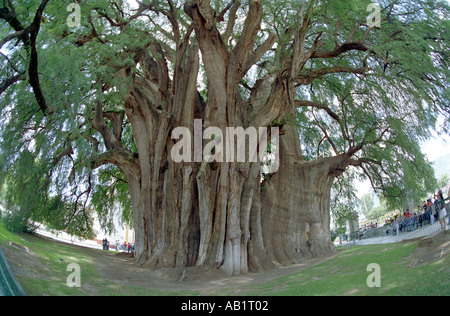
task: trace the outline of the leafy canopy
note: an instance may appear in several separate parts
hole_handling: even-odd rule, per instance
[[[0,69],[0,178],[3,183],[3,197],[9,206],[19,209],[24,218],[44,222],[56,228],[63,228],[77,235],[88,236],[92,234],[93,209],[97,211],[105,228],[110,228],[115,209],[120,209],[125,221],[132,220],[127,181],[119,167],[97,163],[110,149],[93,123],[96,107],[100,105],[110,119],[105,121],[111,130],[120,134],[121,147],[127,156],[136,157],[138,153],[121,96],[127,84],[115,74],[126,66],[129,71],[144,76],[143,68],[134,58],[142,51],[158,61],[163,51],[169,67],[173,72],[176,50],[185,35],[190,34],[191,41],[195,41],[190,25],[191,21],[184,11],[185,1],[142,1],[86,0],[80,2],[81,27],[72,28],[67,25],[67,3],[62,1],[44,1],[9,0],[0,2],[0,38],[1,42]],[[445,115],[447,124],[442,127],[442,133],[448,133],[449,102],[449,7],[446,1],[379,1],[381,25],[373,27],[367,23],[369,0],[316,1],[292,0],[276,1],[262,0],[264,13],[261,26],[256,35],[255,45],[264,44],[270,36],[275,36],[274,43],[242,80],[239,90],[246,101],[250,98],[252,86],[257,85],[259,79],[278,73],[287,59],[294,57],[294,47],[301,21],[299,13],[309,12],[309,23],[301,25],[306,48],[316,49],[296,75],[294,100],[298,108],[295,120],[301,138],[302,154],[306,160],[335,155],[349,155],[352,159],[349,169],[336,183],[334,189],[336,200],[343,196],[347,204],[338,209],[349,209],[354,196],[353,179],[369,178],[375,191],[383,193],[393,205],[409,194],[419,196],[436,185],[433,171],[418,144],[429,137],[440,116]],[[229,49],[233,48],[242,33],[250,1],[225,1],[215,0],[210,2],[216,13],[216,24]],[[208,82],[203,67],[200,67],[199,95],[207,99]]]

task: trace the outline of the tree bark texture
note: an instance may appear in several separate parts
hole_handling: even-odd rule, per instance
[[[344,170],[348,156],[338,156],[307,162],[302,158],[298,131],[294,125],[285,124],[279,141],[280,165],[279,171],[261,183],[261,162],[211,162],[202,171],[200,162],[174,162],[170,154],[176,142],[171,137],[171,131],[178,126],[186,127],[194,134],[194,119],[202,119],[204,129],[212,125],[224,131],[228,127],[270,127],[287,115],[295,116],[296,106],[293,93],[296,73],[313,54],[302,47],[302,27],[298,27],[298,35],[294,41],[295,53],[277,73],[269,74],[257,80],[247,101],[239,93],[240,82],[249,70],[275,42],[275,35],[269,35],[264,43],[255,45],[255,35],[261,25],[262,9],[261,1],[251,1],[240,39],[231,51],[224,41],[224,37],[215,26],[215,13],[208,1],[199,0],[186,3],[184,10],[192,20],[192,24],[183,40],[178,32],[174,32],[179,41],[175,56],[173,73],[169,69],[162,46],[156,41],[151,45],[152,55],[142,51],[134,51],[134,59],[145,75],[136,75],[126,69],[121,69],[116,73],[125,106],[125,114],[131,124],[139,157],[132,157],[115,141],[120,133],[106,130],[100,107],[95,111],[99,119],[94,121],[94,125],[102,134],[109,150],[119,154],[104,157],[99,163],[114,163],[124,172],[129,183],[133,212],[133,220],[136,238],[135,255],[137,264],[153,269],[166,268],[182,268],[195,266],[220,268],[230,275],[273,269],[277,264],[287,264],[332,252],[329,223],[330,190],[334,179]],[[196,86],[200,63],[200,55],[208,81],[208,94],[206,99],[200,96]],[[302,23],[308,23],[308,17],[304,7],[300,13],[305,15]],[[114,123],[114,117],[104,112],[103,117]]]
[[[429,187],[428,172],[416,140],[428,136],[435,113],[442,113],[439,98],[447,86],[441,71],[448,69],[441,30],[424,22],[420,12],[444,15],[447,9],[424,1],[411,7],[394,1],[381,10],[385,27],[374,26],[355,5],[334,6],[331,1],[298,1],[297,5],[258,0],[137,1],[135,10],[120,1],[82,6],[86,21],[78,28],[50,27],[60,22],[60,6],[48,0],[41,0],[31,24],[19,21],[31,6],[15,11],[14,1],[3,1],[0,16],[15,32],[0,40],[0,48],[8,43],[10,51],[4,57],[9,68],[2,72],[9,77],[0,86],[0,94],[19,81],[28,81],[44,120],[34,122],[35,113],[25,120],[31,110],[25,97],[3,108],[11,117],[16,109],[25,145],[43,143],[44,130],[58,120],[63,127],[61,131],[47,135],[52,142],[60,137],[65,139],[63,147],[55,146],[55,158],[46,171],[50,184],[57,164],[67,155],[72,165],[68,183],[73,185],[74,216],[79,208],[85,211],[93,189],[91,178],[101,174],[93,171],[105,165],[113,165],[123,172],[120,181],[128,184],[132,209],[132,222],[135,232],[135,255],[137,264],[151,269],[168,268],[184,269],[194,266],[221,269],[230,275],[266,270],[333,252],[330,234],[330,194],[333,183],[349,166],[360,167],[375,189],[399,199],[406,191],[402,184],[423,183]],[[265,143],[249,140],[245,149],[247,162],[241,162],[236,151],[229,155],[229,128],[270,131]],[[263,156],[251,161],[252,145],[259,153],[267,151],[268,136],[274,138],[273,126],[281,129],[274,148],[279,154],[279,167],[275,173],[262,175]],[[44,65],[60,60],[52,55],[39,66],[39,55],[56,43],[65,59],[75,57],[73,65],[80,65],[80,76],[74,76],[72,68],[57,70]],[[60,45],[63,39],[86,51],[78,56]],[[43,87],[50,90],[53,84],[61,85],[65,96],[45,95]],[[87,84],[81,95],[69,91],[80,86],[71,82],[85,79]],[[214,161],[206,161],[207,149],[213,142],[222,143],[214,149]],[[87,177],[88,188],[79,193],[77,173],[81,179]],[[73,148],[85,141],[91,145],[90,154]],[[405,50],[408,54],[422,69],[411,68],[405,60]],[[173,152],[183,150],[183,159],[174,160]],[[300,133],[308,147],[302,156]],[[424,30],[426,34],[412,42],[410,38]],[[190,133],[180,132],[178,140],[172,133],[179,128]],[[26,55],[15,49],[21,41]],[[428,48],[414,51],[412,44]],[[41,28],[46,30],[42,39],[38,36]],[[306,131],[299,132],[294,120]],[[120,202],[126,201],[120,189]],[[310,146],[317,145],[314,155]],[[412,130],[402,131],[407,124]],[[95,184],[104,188],[102,180]],[[75,122],[65,123],[75,117]]]

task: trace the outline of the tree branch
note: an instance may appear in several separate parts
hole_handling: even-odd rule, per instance
[[[262,3],[258,0],[251,0],[249,5],[250,5],[249,11],[247,15],[241,35],[232,53],[234,57],[237,60],[236,65],[246,65],[248,60],[250,59],[251,53],[253,50],[254,40],[261,23],[263,15]],[[246,68],[242,66],[237,68]]]
[[[40,84],[38,70],[38,56],[37,52],[36,41],[40,28],[43,12],[49,0],[42,0],[42,1],[35,15],[32,23],[29,27],[25,28],[17,18],[13,7],[9,9],[5,6],[0,9],[0,18],[4,19],[16,32],[15,34],[21,39],[29,55],[30,59],[28,70],[29,81],[35,95],[36,100],[42,112],[46,115],[50,112]]]
[[[1,84],[0,85],[0,95],[5,91],[12,85],[21,80],[24,79],[25,72],[21,72],[21,73],[14,75],[14,76],[7,79]]]
[[[103,165],[111,163],[117,166],[124,172],[135,172],[136,174],[140,174],[139,164],[135,158],[133,153],[123,146],[120,140],[122,131],[123,113],[103,112],[101,103],[97,102],[94,119],[91,121],[92,125],[103,137],[107,151],[106,153],[101,154],[95,159],[91,161],[91,167],[95,169]],[[113,127],[113,132],[108,126],[105,121],[105,117],[111,120]],[[119,122],[121,126],[118,126]]]
[[[246,74],[251,67],[259,61],[268,50],[272,48],[276,40],[276,35],[271,33],[268,37],[265,42],[260,45],[255,49],[253,53],[247,61],[243,69],[243,74]]]
[[[357,74],[365,76],[369,70],[373,70],[367,66],[359,68],[347,67],[337,66],[335,67],[327,68],[323,68],[311,71],[306,74],[300,75],[297,76],[297,83],[302,85],[306,85],[310,84],[313,80],[321,77],[328,74],[339,73],[348,73]]]
[[[328,134],[327,130],[320,124],[313,110],[312,113],[317,125],[324,134],[324,136],[330,144],[333,149],[333,150],[338,157],[340,154],[340,153],[337,147],[333,141]]]
[[[365,44],[361,41],[357,41],[353,42],[346,42],[339,46],[334,49],[335,50],[323,52],[317,51],[312,54],[311,58],[334,58],[340,56],[340,55],[352,50],[361,51],[365,52],[370,50],[370,48]]]
[[[230,11],[226,29],[224,33],[222,34],[222,38],[225,43],[228,43],[230,37],[233,31],[234,26],[235,24],[237,11],[240,5],[240,1],[235,1],[233,0],[233,6],[232,6]]]
[[[329,116],[339,123],[341,122],[341,118],[327,106],[316,102],[308,101],[302,101],[296,100],[295,103],[296,107],[311,107],[324,110],[328,113]]]
[[[2,40],[0,42],[0,50],[3,46],[3,45],[12,40],[18,37],[21,37],[26,33],[25,30],[19,30],[21,31],[17,31],[7,36]]]

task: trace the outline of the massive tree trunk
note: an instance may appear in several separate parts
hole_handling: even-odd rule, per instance
[[[131,125],[138,153],[138,172],[124,164],[119,165],[129,181],[133,210],[133,220],[136,237],[135,254],[137,263],[149,268],[183,268],[196,265],[219,268],[231,275],[272,269],[279,263],[285,264],[306,258],[328,254],[332,250],[329,229],[330,190],[335,176],[336,158],[324,159],[314,162],[304,162],[300,152],[299,134],[294,126],[284,125],[285,132],[276,145],[282,159],[279,171],[261,184],[261,157],[255,162],[250,162],[248,147],[246,162],[225,161],[225,153],[215,152],[215,162],[198,161],[198,143],[186,134],[188,148],[180,149],[171,132],[178,127],[184,127],[193,135],[213,126],[221,130],[223,136],[228,137],[226,127],[254,128],[279,126],[284,116],[295,115],[293,91],[288,88],[295,76],[282,69],[278,75],[268,75],[258,80],[248,102],[244,100],[239,91],[239,84],[249,69],[274,43],[274,36],[270,35],[264,43],[254,49],[254,38],[262,19],[262,7],[260,1],[251,1],[241,37],[233,50],[229,51],[214,24],[215,15],[207,1],[197,1],[185,4],[185,10],[194,23],[177,49],[174,64],[173,79],[169,80],[169,72],[161,45],[155,41],[151,48],[154,58],[141,51],[136,52],[134,59],[145,72],[145,76],[138,76],[125,69],[118,71],[117,79],[123,82],[121,91],[125,106],[125,113]],[[200,52],[208,81],[208,94],[205,101],[196,89]],[[175,163],[172,154],[175,145],[175,151],[186,150],[181,154],[191,157]],[[202,129],[194,123],[197,118],[203,121]],[[260,142],[259,152],[267,149]],[[191,39],[191,32],[195,32],[195,40]],[[302,61],[292,60],[295,65]],[[207,144],[205,140],[200,150]]]
[[[263,212],[262,221],[263,238],[266,251],[271,261],[283,264],[290,264],[314,257],[326,255],[332,253],[333,247],[330,234],[330,198],[331,188],[336,176],[340,175],[344,169],[345,157],[330,157],[309,162],[305,162],[296,148],[300,148],[295,128],[288,127],[284,136],[280,138],[280,167],[277,173],[272,176],[268,182],[264,184],[262,195]]]
[[[51,49],[56,42],[64,58],[75,57],[74,65],[80,65],[81,74],[75,76],[73,67],[54,72],[53,67],[43,69],[47,87],[61,83],[52,99],[55,106],[49,107],[39,81],[37,39],[41,24],[61,23],[60,8],[49,9],[47,22],[41,21],[49,0],[42,0],[31,25],[25,27],[18,18],[12,1],[3,1],[0,17],[16,31],[2,39],[0,47],[14,39],[22,40],[29,60],[28,77],[38,105],[46,120],[34,122],[35,116],[26,96],[2,108],[9,114],[21,113],[14,124],[23,124],[23,143],[37,151],[50,148],[40,132],[51,125],[48,142],[65,137],[64,150],[58,153],[47,171],[50,182],[58,162],[68,155],[73,164],[68,183],[73,185],[74,217],[85,195],[84,210],[90,200],[92,171],[108,163],[117,166],[126,177],[131,197],[136,263],[152,269],[199,266],[220,268],[230,275],[272,269],[277,266],[331,253],[333,248],[330,237],[330,193],[333,182],[349,165],[358,166],[382,190],[397,183],[388,174],[403,175],[394,167],[384,165],[397,159],[405,174],[412,173],[405,183],[424,180],[407,164],[423,159],[413,139],[425,135],[428,125],[422,126],[421,109],[431,110],[447,84],[440,81],[445,63],[440,35],[427,27],[429,47],[410,58],[423,65],[426,72],[416,71],[403,62],[412,35],[425,29],[417,13],[428,7],[421,3],[415,11],[392,2],[384,8],[386,28],[377,27],[353,10],[347,18],[342,15],[349,5],[335,6],[323,1],[299,1],[297,9],[260,0],[232,1],[190,0],[181,7],[179,1],[136,1],[137,9],[126,8],[120,0],[109,6],[85,5],[87,22],[72,30],[57,26],[61,32],[45,32],[39,51]],[[264,132],[248,142],[243,163],[237,151],[230,154],[228,145],[235,146],[235,137],[227,128],[270,132],[278,152],[274,170],[263,177],[261,172],[268,139]],[[319,138],[316,156],[335,155],[311,161],[303,159],[298,129],[286,119],[299,117],[302,125],[315,131],[303,135],[311,141]],[[9,69],[2,75],[15,74],[0,85],[0,94],[24,77],[23,64],[16,44],[6,58]],[[79,193],[76,174],[88,161],[91,165],[88,171],[88,190]],[[86,51],[72,56],[62,38]],[[198,91],[198,75],[205,73],[207,95]],[[400,127],[405,120],[413,127],[412,132],[404,133]],[[92,143],[91,156],[86,159],[84,141]],[[69,92],[80,87],[78,80],[87,80],[81,94]],[[50,54],[44,65],[55,59],[57,66],[64,61]],[[207,159],[212,143],[216,143],[212,162]],[[270,10],[263,24],[263,3]],[[412,23],[397,23],[396,14]],[[76,141],[83,149],[74,151],[72,145]],[[403,158],[408,143],[414,148]],[[61,133],[53,133],[56,125],[62,127]],[[373,102],[373,110],[361,108]],[[406,104],[400,111],[394,104]],[[256,148],[257,160],[250,160]],[[4,99],[14,99],[15,91]],[[306,107],[307,111],[297,111],[297,107]],[[346,80],[356,74],[358,80]],[[444,9],[439,5],[439,17]],[[33,136],[41,140],[32,143]]]
[[[134,175],[129,176],[133,204],[136,235],[136,255],[138,263],[153,269],[164,268],[186,267],[194,265],[221,268],[229,275],[272,269],[277,263],[286,264],[313,257],[329,254],[332,249],[329,228],[329,217],[330,191],[337,169],[337,158],[322,159],[314,162],[304,162],[301,156],[298,132],[294,126],[284,126],[285,134],[279,137],[280,165],[279,171],[261,183],[261,162],[211,162],[201,171],[203,163],[189,162],[174,162],[171,155],[175,140],[171,139],[169,131],[176,126],[173,119],[163,116],[147,131],[149,125],[138,119],[140,111],[132,111],[131,106],[127,114],[132,124],[139,153],[141,174],[139,181],[133,180]],[[214,101],[206,106],[217,108],[210,115],[204,114],[203,120],[224,130],[228,126],[242,126],[245,122],[236,120],[236,116],[220,117],[218,113],[221,106]],[[194,132],[193,107],[182,106],[179,123]],[[228,93],[228,88],[211,90],[225,92],[227,109],[236,109],[241,105],[233,93]],[[201,107],[201,100],[196,96],[195,102]],[[277,102],[283,102],[281,98],[277,98]],[[152,135],[150,139],[142,135]],[[265,119],[271,121],[275,117]]]

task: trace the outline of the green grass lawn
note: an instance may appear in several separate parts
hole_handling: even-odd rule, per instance
[[[260,284],[208,291],[206,295],[249,295],[259,296],[336,295],[450,295],[450,259],[449,255],[419,267],[410,268],[410,255],[417,248],[418,242],[363,246],[355,246],[341,249],[337,255],[323,263],[299,272]],[[37,264],[28,271],[28,277],[18,276],[18,280],[28,295],[49,295],[53,296],[82,295],[193,295],[206,294],[195,291],[174,291],[151,289],[127,286],[104,279],[94,268],[92,250],[86,251],[82,248],[58,243],[42,238],[27,234],[15,234],[8,232],[0,221],[0,244],[4,247],[8,247],[8,241],[27,247],[35,254]],[[76,263],[80,265],[82,273],[82,288],[71,288],[66,286],[66,278],[71,273],[66,271],[67,265],[58,261],[60,257],[65,258],[66,262]],[[377,263],[380,268],[381,283],[379,287],[368,287],[366,282],[371,272],[366,270],[369,263]]]
[[[358,246],[347,248],[331,260],[303,271],[260,285],[250,287],[244,290],[245,295],[282,295],[286,296],[297,295],[450,295],[450,256],[424,266],[413,268],[408,268],[409,262],[406,258],[417,246],[417,242],[410,244],[403,243],[365,246]],[[366,271],[370,263],[379,263],[381,280],[380,287],[369,287],[366,282],[373,270]]]
[[[0,246],[12,248],[7,245],[9,241],[19,245],[27,247],[36,255],[38,263],[35,267],[31,267],[29,273],[32,277],[16,276],[27,295],[32,296],[48,295],[53,296],[74,296],[97,295],[95,296],[146,295],[150,296],[161,295],[167,296],[174,295],[195,295],[195,292],[170,291],[133,287],[113,282],[103,278],[96,270],[93,262],[94,258],[91,249],[87,250],[83,248],[67,244],[56,242],[29,234],[15,234],[8,231],[0,220]],[[66,270],[68,262],[79,264],[81,271],[82,286],[79,288],[67,286],[66,281],[71,272]],[[64,258],[65,262],[61,263],[59,258]]]

